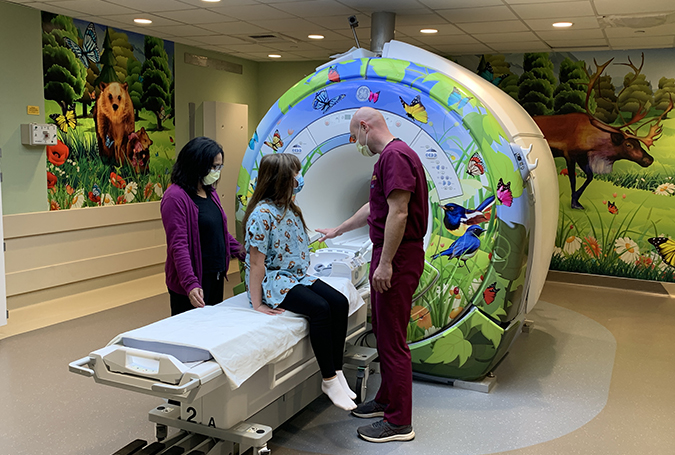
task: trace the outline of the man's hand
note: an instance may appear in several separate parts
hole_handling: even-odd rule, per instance
[[[254,310],[255,310],[264,314],[271,315],[277,315],[281,314],[285,312],[285,310],[281,308],[274,309],[265,304],[260,303],[262,304],[257,305],[253,305]]]
[[[392,264],[380,262],[372,276],[371,283],[372,288],[377,292],[383,293],[391,288],[391,279],[393,271]]]
[[[319,228],[315,230],[323,235],[324,236],[318,239],[319,242],[323,242],[327,239],[331,239],[336,237],[340,235],[338,232],[338,228]]]
[[[196,287],[198,288],[193,288],[190,292],[188,296],[191,304],[196,308],[201,308],[205,307],[204,296],[202,288]]]

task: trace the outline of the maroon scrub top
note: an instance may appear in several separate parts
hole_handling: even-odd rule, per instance
[[[403,190],[411,193],[408,209],[408,217],[402,242],[421,241],[426,233],[428,218],[428,192],[426,178],[423,166],[418,156],[406,143],[399,139],[395,139],[386,145],[374,167],[371,183],[369,203],[370,207],[370,214],[368,218],[368,223],[370,227],[370,238],[376,249],[384,244],[384,230],[389,208],[386,200],[393,190]]]

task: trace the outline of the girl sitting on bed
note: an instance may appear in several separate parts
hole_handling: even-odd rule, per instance
[[[245,228],[246,272],[246,283],[250,301],[254,309],[268,315],[276,315],[288,310],[306,317],[309,321],[309,334],[311,344],[323,377],[322,388],[335,405],[346,410],[354,409],[356,394],[350,389],[342,371],[343,353],[346,335],[349,304],[345,296],[319,279],[306,273],[310,262],[309,240],[304,219],[299,207],[294,203],[294,197],[304,186],[300,162],[296,156],[282,153],[265,155],[261,160],[255,190],[249,201],[242,224]]]

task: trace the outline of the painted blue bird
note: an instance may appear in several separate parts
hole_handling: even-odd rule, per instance
[[[451,244],[449,248],[442,252],[433,256],[432,259],[436,259],[441,256],[446,256],[450,260],[456,258],[464,262],[465,267],[466,265],[466,261],[475,255],[479,249],[481,244],[481,241],[479,237],[485,230],[479,226],[474,225],[468,227],[465,233]]]
[[[490,220],[490,209],[495,201],[495,196],[490,196],[483,201],[476,209],[471,210],[454,203],[449,203],[441,207],[445,212],[443,220],[445,226],[449,231],[453,231],[459,228],[461,224],[465,224],[468,226],[479,224]]]

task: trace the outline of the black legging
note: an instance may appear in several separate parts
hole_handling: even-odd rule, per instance
[[[202,281],[202,288],[204,295],[204,301],[206,305],[213,305],[223,302],[224,284],[225,273],[208,272],[203,274]],[[169,290],[171,311],[171,315],[173,316],[195,308],[191,303],[188,296],[177,293]]]
[[[297,285],[293,287],[280,305],[280,307],[309,318],[309,332],[311,344],[323,378],[330,378],[336,375],[336,369],[342,369],[344,346],[346,336],[349,305],[347,298],[338,291],[320,280],[318,280],[310,286]]]

